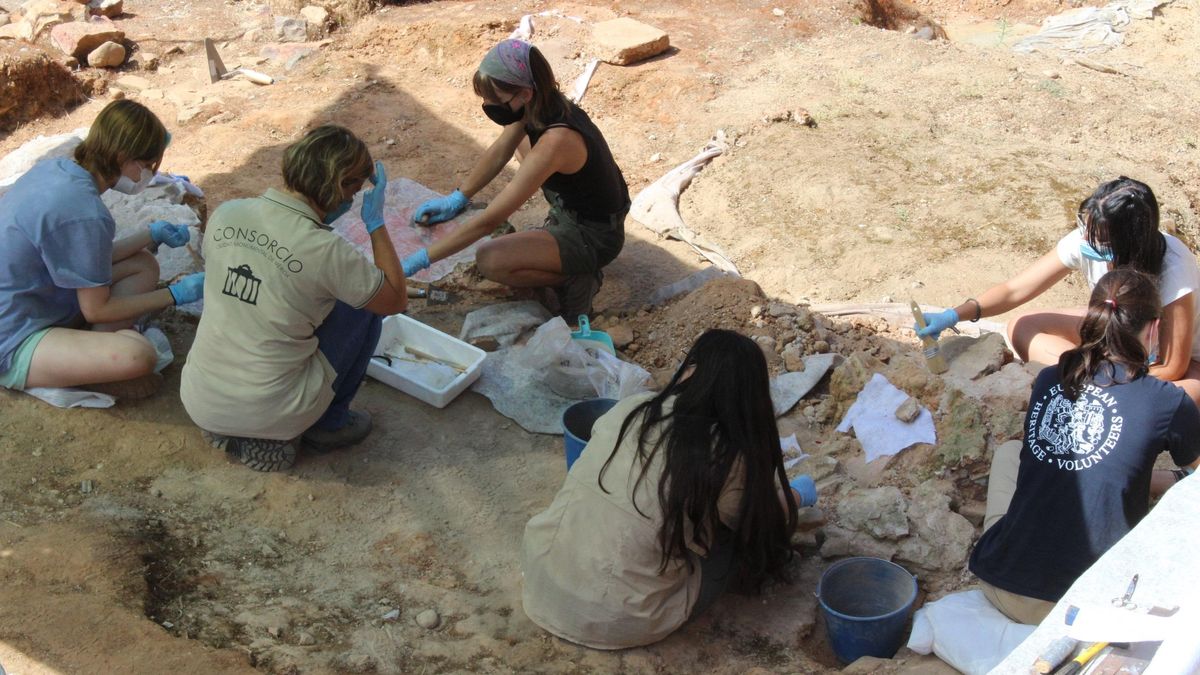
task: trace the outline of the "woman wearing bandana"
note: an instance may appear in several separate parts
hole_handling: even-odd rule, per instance
[[[479,246],[475,260],[482,276],[512,287],[553,288],[558,312],[570,322],[591,311],[592,300],[601,285],[603,267],[616,258],[624,243],[624,220],[630,205],[627,185],[600,131],[585,113],[560,92],[550,66],[538,49],[523,41],[508,38],[492,48],[483,59],[473,79],[474,92],[483,99],[483,112],[504,130],[476,163],[465,182],[450,194],[424,203],[413,213],[416,224],[431,225],[451,219],[466,209],[470,199],[495,178],[514,155],[521,164],[513,179],[488,206],[452,234],[403,260],[405,275],[411,275],[459,251],[495,230],[540,188],[551,207],[542,228],[500,236]]]
[[[1159,207],[1150,186],[1125,176],[1103,183],[1078,207],[1077,227],[1060,240],[1055,248],[1021,273],[952,309],[925,315],[927,326],[917,334],[935,336],[965,318],[972,321],[1013,310],[1036,297],[1077,269],[1084,274],[1090,290],[1110,269],[1129,268],[1151,275],[1157,282],[1163,310],[1161,324],[1149,354],[1149,374],[1182,387],[1195,402],[1200,402],[1200,271],[1193,253],[1176,237],[1159,231]],[[1079,331],[1086,307],[1025,311],[1009,321],[1007,329],[1009,340],[1020,359],[1046,364],[1056,363],[1062,353],[1080,346]]]

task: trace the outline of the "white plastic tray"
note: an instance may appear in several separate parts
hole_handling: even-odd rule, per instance
[[[410,378],[381,358],[372,358],[366,371],[369,376],[438,408],[444,407],[478,379],[486,353],[480,349],[404,315],[400,314],[386,317],[383,322],[381,336],[375,352],[381,354],[397,341],[406,346],[414,348],[438,360],[457,365],[466,369],[442,388],[434,388],[424,382]]]

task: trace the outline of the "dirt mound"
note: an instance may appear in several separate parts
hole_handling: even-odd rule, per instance
[[[84,100],[84,95],[81,85],[65,67],[40,50],[27,48],[23,50],[14,44],[4,45],[0,42],[0,133],[8,132],[23,124],[45,115],[56,115],[64,113]]]
[[[862,19],[865,23],[880,28],[905,32],[911,32],[927,36],[927,39],[948,39],[945,30],[914,7],[903,0],[862,0],[860,10]]]

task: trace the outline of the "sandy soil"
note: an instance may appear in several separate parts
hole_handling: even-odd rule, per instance
[[[834,665],[814,620],[812,589],[824,563],[803,546],[795,585],[772,589],[764,598],[727,597],[708,615],[656,646],[613,654],[578,648],[543,634],[521,611],[517,550],[524,522],[549,502],[564,475],[560,438],[527,435],[470,392],[440,411],[368,380],[358,402],[375,416],[377,430],[365,444],[342,453],[304,459],[287,475],[261,475],[230,462],[203,443],[177,400],[179,365],[174,365],[163,395],[103,411],[57,411],[23,395],[0,393],[0,661],[10,673],[95,672],[687,672],[823,672]],[[1123,48],[1097,58],[1127,75],[1104,74],[1042,55],[1018,56],[1003,47],[1015,28],[1077,3],[1048,0],[925,0],[915,4],[963,40],[933,43],[863,25],[850,0],[767,3],[743,1],[661,3],[627,1],[553,6],[588,22],[626,14],[668,30],[675,50],[628,69],[601,65],[583,104],[605,132],[633,191],[694,154],[718,128],[737,142],[701,174],[681,200],[689,225],[722,246],[770,302],[956,302],[1025,266],[1070,227],[1075,206],[1100,180],[1123,173],[1147,180],[1160,196],[1165,219],[1191,244],[1200,232],[1200,183],[1196,158],[1198,0],[1178,0],[1153,21],[1135,23]],[[282,149],[310,126],[332,120],[357,130],[390,170],[443,191],[455,186],[495,133],[470,91],[469,78],[483,51],[510,31],[521,13],[549,9],[544,3],[442,2],[386,7],[333,34],[333,41],[288,70],[273,62],[256,63],[265,44],[251,30],[270,20],[263,5],[212,1],[135,3],[127,0],[129,38],[162,58],[158,71],[138,71],[154,88],[137,97],[163,116],[175,137],[163,168],[190,176],[207,191],[210,206],[276,185]],[[661,242],[631,221],[627,249],[610,269],[598,306],[610,321],[630,321],[646,345],[652,324],[639,312],[654,289],[701,267],[701,260],[681,243]],[[869,348],[889,357],[913,359],[911,334],[870,323],[818,322],[836,352]],[[568,84],[590,57],[586,29],[567,18],[539,18],[536,37]],[[208,84],[200,38],[216,35],[228,66],[241,61],[281,77],[271,88],[235,81]],[[101,97],[61,117],[35,119],[0,140],[1,154],[34,137],[85,126],[106,102]],[[678,321],[641,356],[651,368],[669,368],[696,328],[668,307],[662,317]],[[814,443],[831,441],[828,425],[800,406],[780,424]],[[432,324],[456,333],[466,310],[497,295],[474,292],[466,306],[414,311]],[[1074,278],[1038,299],[1042,306],[1080,303],[1083,286]],[[188,319],[167,314],[166,327],[182,359],[195,330]],[[519,228],[540,222],[546,207],[535,198],[511,220]],[[798,107],[810,111],[818,126],[766,121]],[[936,673],[936,665],[904,654],[892,670]],[[737,304],[720,317],[753,332],[749,308]],[[441,613],[439,628],[421,628],[414,617],[428,608]],[[925,456],[906,459],[891,474],[918,473]]]

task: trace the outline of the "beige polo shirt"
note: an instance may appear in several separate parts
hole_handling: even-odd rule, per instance
[[[323,225],[305,201],[271,188],[260,197],[225,202],[212,213],[204,238],[205,271],[204,310],[182,374],[180,395],[189,416],[202,429],[228,435],[281,440],[298,437],[324,413],[333,397],[335,372],[319,350],[315,332],[339,300],[359,309],[370,301],[384,282],[383,273],[346,241]]]
[[[694,565],[690,573],[685,560],[673,560],[660,574],[661,550],[657,538],[663,518],[656,491],[663,470],[662,453],[657,455],[636,493],[637,511],[632,494],[641,467],[637,454],[638,426],[630,429],[605,473],[605,494],[596,481],[613,448],[626,415],[654,394],[643,394],[623,400],[595,424],[592,437],[550,506],[527,523],[522,550],[523,606],[530,619],[549,632],[570,641],[598,649],[618,649],[654,643],[685,623],[697,598],[700,585],[699,554],[705,552],[692,543]],[[739,471],[728,480],[717,505],[722,523],[735,525],[745,480]],[[652,431],[647,442],[652,443],[659,437]]]

